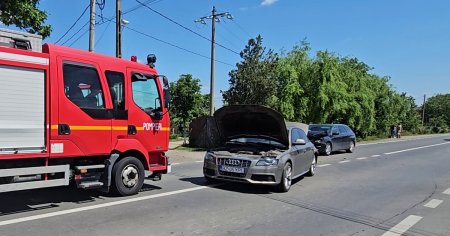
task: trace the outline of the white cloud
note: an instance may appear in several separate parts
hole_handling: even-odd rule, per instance
[[[263,0],[261,4],[263,6],[269,6],[273,4],[279,0]]]

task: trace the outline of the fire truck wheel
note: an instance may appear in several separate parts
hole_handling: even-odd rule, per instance
[[[142,188],[144,181],[145,176],[143,164],[135,157],[130,156],[122,159],[115,164],[113,168],[112,175],[113,188],[114,192],[122,196],[134,195]]]

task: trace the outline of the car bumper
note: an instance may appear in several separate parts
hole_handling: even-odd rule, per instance
[[[234,182],[240,182],[253,184],[270,185],[277,185],[281,180],[282,170],[278,165],[274,166],[256,166],[256,161],[252,161],[250,166],[244,168],[244,173],[237,173],[222,171],[219,170],[219,166],[213,161],[205,161],[204,164],[203,171],[204,175],[208,177],[213,179],[229,181]]]

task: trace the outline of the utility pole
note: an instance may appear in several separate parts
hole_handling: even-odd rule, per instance
[[[116,57],[120,58],[122,57],[121,50],[121,20],[122,22],[121,15],[121,0],[116,0]]]
[[[94,51],[95,37],[95,10],[96,6],[95,4],[95,0],[90,0],[90,16],[89,35],[89,51],[92,52]]]
[[[226,12],[217,13],[215,6],[213,6],[212,13],[211,15],[202,17],[195,21],[195,22],[199,22],[203,24],[206,24],[205,20],[211,20],[212,22],[211,46],[211,64],[210,85],[210,106],[209,108],[210,112],[210,116],[212,116],[214,112],[214,79],[215,57],[215,24],[216,22],[220,22],[220,18],[223,17],[227,17],[228,19],[232,19],[232,15],[230,13]]]
[[[424,98],[422,108],[422,128],[424,127],[425,113],[426,98],[426,94],[424,94]]]

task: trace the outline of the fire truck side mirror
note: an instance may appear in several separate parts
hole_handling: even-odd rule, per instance
[[[163,76],[163,85],[164,101],[164,106],[165,108],[169,108],[170,106],[171,96],[170,92],[170,88],[168,80],[166,76]]]

